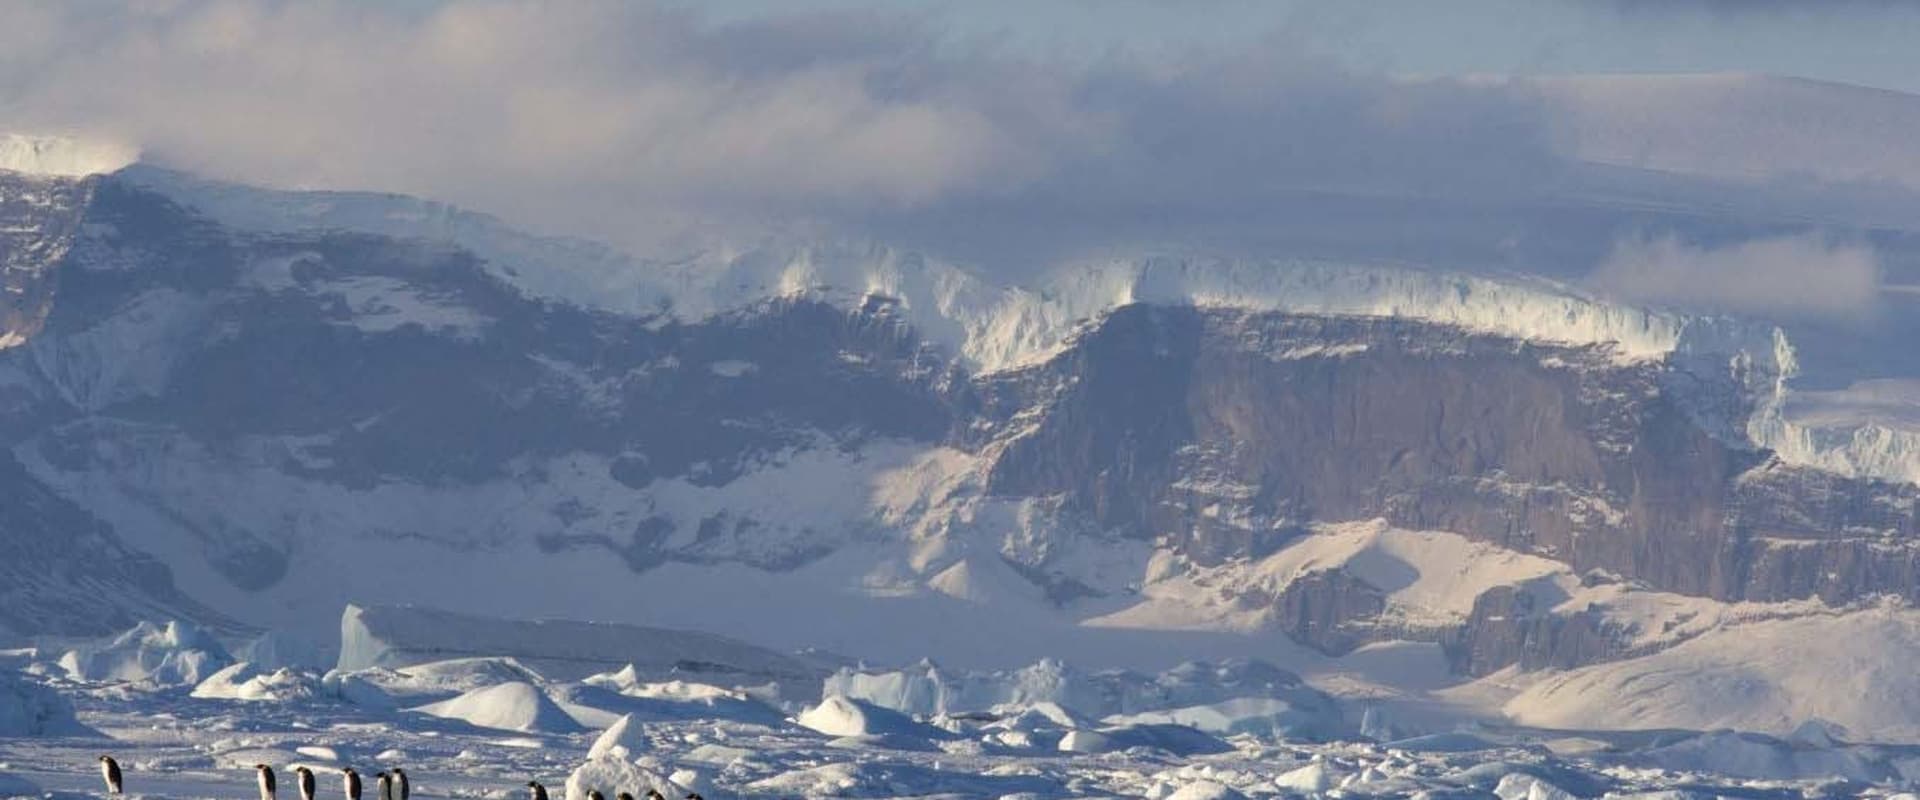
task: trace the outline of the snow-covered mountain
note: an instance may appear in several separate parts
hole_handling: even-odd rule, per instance
[[[1283,657],[1289,664],[1333,663],[1389,642],[1419,642],[1462,675],[1649,658],[1735,624],[1889,612],[1881,597],[1920,598],[1914,450],[1894,440],[1876,461],[1838,458],[1787,385],[1798,366],[1790,341],[1770,325],[1620,306],[1550,282],[1345,263],[1231,259],[1181,251],[1072,261],[1017,287],[924,255],[868,244],[758,245],[651,263],[588,243],[527,236],[483,215],[398,196],[265,191],[137,165],[105,176],[0,173],[0,304],[0,491],[8,586],[34,604],[7,603],[0,630],[13,637],[106,633],[164,612],[214,625],[330,632],[347,603],[423,603],[507,616],[558,616],[709,630],[784,649],[814,646],[887,661],[931,656],[1002,669],[1057,654],[1162,668],[1191,655]]]

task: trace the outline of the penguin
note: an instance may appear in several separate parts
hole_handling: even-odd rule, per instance
[[[107,755],[102,755],[98,758],[101,768],[101,773],[107,787],[107,793],[111,795],[121,795],[123,791],[122,774],[119,766],[113,758]]]
[[[342,770],[346,800],[361,800],[362,790],[362,781],[357,771],[349,767]]]
[[[548,800],[548,796],[545,788],[538,781],[530,781],[527,785],[529,789],[529,800]]]
[[[394,800],[392,778],[388,772],[383,771],[376,774],[377,794],[378,800]]]
[[[598,789],[591,789],[587,794],[587,800],[605,800],[604,796]]]
[[[616,800],[635,800],[631,793],[625,792],[618,792],[616,796]]]
[[[395,784],[395,800],[410,800],[410,782],[407,775],[398,767],[388,769]]]
[[[311,770],[304,766],[295,767],[296,775],[296,783],[301,796],[302,800],[315,800],[315,779]]]
[[[667,800],[657,789],[649,788],[647,792],[647,800]]]
[[[689,793],[684,800],[705,800],[700,794],[696,793]]]
[[[270,766],[263,764],[256,764],[255,767],[257,772],[260,795],[261,800],[276,800],[276,782],[273,770]]]

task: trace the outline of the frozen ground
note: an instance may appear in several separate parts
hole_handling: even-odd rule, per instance
[[[1053,661],[1013,671],[958,673],[923,663],[900,670],[844,669],[824,680],[825,699],[773,685],[719,686],[629,667],[572,681],[552,680],[510,658],[479,658],[344,671],[248,664],[188,630],[155,626],[94,648],[90,660],[10,650],[0,667],[0,797],[76,797],[101,793],[95,758],[109,752],[119,759],[134,799],[253,797],[252,764],[274,764],[285,798],[297,797],[291,770],[304,764],[319,773],[319,798],[342,798],[339,768],[352,765],[368,778],[392,765],[406,768],[418,797],[523,798],[527,781],[540,780],[556,800],[599,791],[730,797],[1170,798],[1313,797],[1885,797],[1900,796],[1920,775],[1920,747],[1848,744],[1836,727],[1813,722],[1785,737],[1670,730],[1585,733],[1462,721],[1414,724],[1350,696],[1337,697],[1284,670],[1255,662],[1190,664],[1155,675],[1121,671],[1083,672]]]

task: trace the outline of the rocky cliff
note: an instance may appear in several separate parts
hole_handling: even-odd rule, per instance
[[[489,589],[548,562],[562,584],[583,559],[617,563],[640,587],[666,566],[711,568],[729,576],[803,574],[823,564],[861,563],[843,588],[994,604],[1014,597],[1071,621],[1110,615],[1179,582],[1214,581],[1245,633],[1287,636],[1334,654],[1383,638],[1442,642],[1459,671],[1586,663],[1646,647],[1647,625],[1578,599],[1588,591],[1754,603],[1920,595],[1915,488],[1785,464],[1738,436],[1778,372],[1740,349],[1648,349],[1660,339],[1544,338],[1486,324],[1469,303],[1446,313],[1350,313],[1361,296],[1331,293],[1317,306],[1194,300],[1150,281],[1023,357],[982,361],[981,331],[1027,335],[1060,304],[1008,295],[1000,317],[927,316],[957,307],[876,286],[834,294],[785,272],[797,289],[691,315],[667,302],[625,311],[530,292],[506,238],[412,237],[379,224],[251,225],[192,197],[119,176],[63,179],[0,175],[7,350],[0,350],[0,426],[14,466],[0,470],[0,491],[15,497],[0,535],[37,554],[33,574],[86,575],[30,591],[50,611],[5,618],[17,634],[98,632],[102,617],[154,609],[261,626],[333,619],[347,601],[514,604]],[[1528,569],[1413,603],[1420,562],[1287,561],[1334,525],[1364,521],[1458,537],[1486,558],[1527,559]],[[962,279],[889,254],[894,286],[967,287]],[[1631,314],[1562,303],[1563,316],[1648,332]],[[364,569],[368,561],[459,565],[398,580]],[[555,602],[610,603],[628,590],[611,585],[567,588]]]

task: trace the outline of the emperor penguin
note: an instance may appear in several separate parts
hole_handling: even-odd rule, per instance
[[[255,768],[257,773],[260,796],[261,800],[276,800],[276,782],[274,772],[270,766],[263,764],[256,764]]]
[[[529,789],[529,800],[548,800],[548,795],[545,787],[536,781],[530,781],[527,785]]]
[[[391,776],[387,771],[383,771],[376,774],[377,796],[378,800],[395,800],[393,796],[393,785]]]
[[[362,783],[361,778],[357,771],[349,767],[342,769],[345,794],[346,800],[361,800],[362,792]]]
[[[296,782],[302,800],[315,800],[315,778],[311,770],[304,766],[296,766]]]
[[[107,755],[101,755],[98,760],[100,764],[102,777],[107,787],[107,793],[111,795],[121,795],[123,792],[122,773],[115,759]]]
[[[410,800],[410,781],[402,769],[396,767],[388,769],[394,782],[394,800]]]

